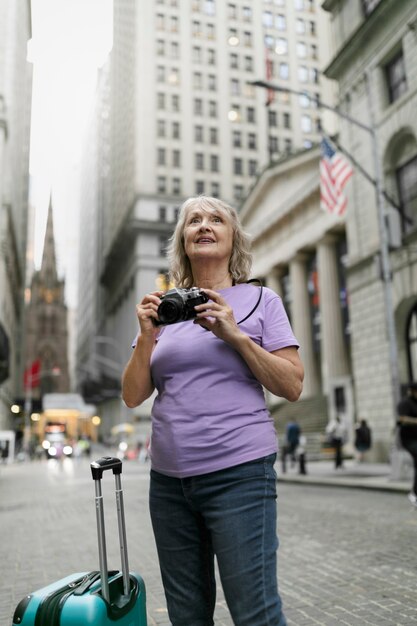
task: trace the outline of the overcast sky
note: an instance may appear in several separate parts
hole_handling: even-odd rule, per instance
[[[31,185],[31,203],[36,209],[34,261],[36,269],[40,266],[48,205],[51,192],[53,201],[55,232],[59,273],[66,278],[68,304],[73,305],[76,298],[76,267],[74,263],[74,256],[77,234],[78,202],[78,180],[81,142],[96,83],[97,68],[105,62],[112,45],[112,0],[32,0],[32,38],[28,46],[28,58],[33,64],[33,88],[30,163]]]

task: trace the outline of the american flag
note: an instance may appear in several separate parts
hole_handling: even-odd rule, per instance
[[[347,205],[347,200],[343,193],[343,189],[354,172],[348,161],[338,152],[329,139],[324,137],[321,143],[320,178],[320,206],[322,210],[341,216],[345,213]]]

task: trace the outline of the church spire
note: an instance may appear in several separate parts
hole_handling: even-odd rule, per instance
[[[56,263],[55,245],[54,236],[53,221],[52,198],[50,199],[44,245],[40,275],[41,281],[48,287],[54,287],[58,281]]]

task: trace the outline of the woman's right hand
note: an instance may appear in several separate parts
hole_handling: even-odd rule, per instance
[[[161,291],[156,291],[145,295],[141,302],[136,305],[136,312],[140,327],[142,336],[152,338],[154,342],[159,328],[155,326],[153,320],[158,320],[157,310],[161,301],[160,297],[165,292]]]

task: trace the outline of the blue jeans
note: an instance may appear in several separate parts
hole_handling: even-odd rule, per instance
[[[214,571],[214,555],[217,560],[223,591],[235,626],[287,626],[277,585],[277,556],[278,540],[276,532],[277,513],[276,500],[276,477],[274,466],[276,454],[216,472],[183,479],[168,477],[151,470],[150,497],[150,510],[171,626],[212,626],[216,594],[216,585]]]

